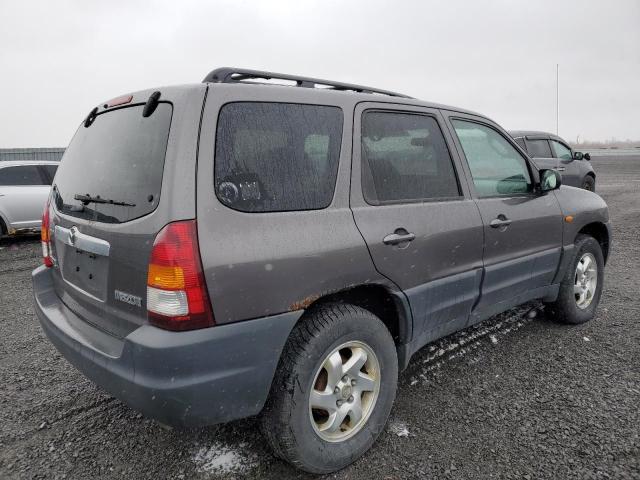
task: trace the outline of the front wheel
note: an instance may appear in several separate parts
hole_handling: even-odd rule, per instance
[[[587,175],[584,179],[583,181],[582,188],[586,190],[594,192],[595,190],[595,180],[591,175]]]
[[[575,248],[572,259],[562,280],[558,297],[555,302],[547,304],[552,317],[560,322],[574,324],[584,323],[592,319],[600,299],[602,291],[604,278],[604,259],[599,242],[593,237],[586,235],[578,235],[574,244]]]
[[[384,428],[395,397],[398,371],[397,355],[392,337],[383,322],[370,312],[357,306],[345,304],[332,304],[318,307],[309,312],[295,327],[284,349],[274,380],[270,395],[262,415],[262,430],[272,448],[277,455],[297,467],[312,473],[329,473],[349,465],[369,449]]]

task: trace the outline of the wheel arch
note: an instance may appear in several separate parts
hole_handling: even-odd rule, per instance
[[[605,265],[609,257],[610,241],[609,232],[605,224],[601,222],[593,222],[584,226],[578,231],[576,236],[582,234],[591,236],[597,240],[601,246],[605,263]]]
[[[369,311],[378,317],[385,325],[389,331],[396,345],[400,370],[408,364],[410,357],[407,346],[411,339],[413,326],[412,314],[408,300],[402,291],[383,284],[375,283],[369,283],[350,286],[340,290],[324,294],[301,306],[308,312],[319,306],[334,303],[346,303],[356,305]],[[304,313],[299,321],[304,321]]]

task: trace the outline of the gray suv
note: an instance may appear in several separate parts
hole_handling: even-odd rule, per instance
[[[539,170],[503,129],[482,115],[367,87],[301,77],[227,68],[212,71],[202,83],[135,92],[98,105],[83,120],[62,160],[43,219],[44,264],[33,272],[35,308],[45,333],[65,357],[88,377],[136,410],[167,425],[207,425],[259,414],[265,437],[278,456],[309,472],[331,472],[346,466],[365,452],[383,430],[395,397],[398,374],[422,346],[529,300],[543,299],[550,317],[572,324],[590,321],[600,300],[611,235],[607,204],[593,192],[562,186],[555,170]],[[259,83],[266,79],[290,83],[289,87]]]
[[[554,169],[562,174],[562,183],[595,192],[596,174],[590,162],[590,154],[573,150],[564,139],[551,133],[534,131],[509,131],[516,141],[528,154],[533,160],[537,167],[543,169]]]

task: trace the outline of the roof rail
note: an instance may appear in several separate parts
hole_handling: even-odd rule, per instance
[[[296,82],[296,87],[311,88],[316,88],[316,86],[324,86],[330,89],[343,91],[347,90],[362,93],[373,93],[405,98],[413,98],[403,94],[385,90],[371,88],[365,86],[306,77],[262,71],[243,69],[228,67],[224,67],[213,70],[203,79],[203,83],[239,83],[245,80],[259,79],[268,80],[274,79],[292,81]]]

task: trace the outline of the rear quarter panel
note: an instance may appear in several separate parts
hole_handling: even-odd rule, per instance
[[[363,239],[355,225],[349,205],[349,192],[353,103],[348,97],[300,88],[214,84],[210,85],[202,122],[198,160],[197,201],[198,235],[204,271],[216,322],[220,324],[281,313],[287,311],[304,309],[321,296],[361,284],[389,282],[376,272]],[[338,106],[343,110],[343,134],[335,193],[331,205],[324,210],[262,213],[244,213],[229,208],[220,202],[214,193],[214,166],[215,136],[219,109],[225,104],[237,101],[264,101]]]

